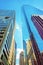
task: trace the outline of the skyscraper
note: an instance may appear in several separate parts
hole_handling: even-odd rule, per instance
[[[41,57],[41,54],[38,45],[37,45],[37,42],[34,34],[33,31],[34,32],[32,28],[31,24],[34,26],[31,19],[31,15],[33,15],[33,14],[43,14],[43,12],[31,6],[29,6],[29,8],[28,8],[29,10],[28,11],[27,10],[25,10],[25,8],[23,9],[24,17],[25,17],[25,22],[27,26],[28,32],[29,33],[29,36],[32,43],[32,48],[34,52],[34,54],[36,58],[37,64],[36,65],[43,65],[42,63],[42,57]],[[41,26],[43,26],[41,23],[42,21],[40,22],[39,20],[37,23],[39,23],[41,28],[39,29],[41,33],[42,32],[43,33],[42,31],[41,31],[42,30],[42,27]],[[42,34],[40,34],[40,37]],[[35,64],[35,61],[34,61],[34,64]],[[36,22],[36,20],[34,22]],[[27,12],[28,12],[28,15]],[[32,52],[31,55],[32,55]],[[31,22],[31,24],[30,23]],[[37,26],[39,26],[37,25]],[[42,38],[43,39],[43,37]],[[31,50],[30,51],[31,52]],[[39,28],[39,27],[38,27]],[[41,30],[40,30],[41,29]],[[29,54],[30,55],[30,54]],[[32,60],[32,59],[31,60]],[[34,60],[34,59],[33,60]]]
[[[25,40],[23,40],[23,44],[24,56],[24,64],[27,65],[27,45]]]
[[[19,62],[20,65],[24,65],[24,52],[22,51],[21,50]]]
[[[30,65],[35,65],[33,64],[37,65],[37,61],[34,50],[32,44],[31,40],[28,40],[27,43],[27,64]]]
[[[42,15],[34,15],[31,17],[32,21],[37,29],[37,30],[39,33],[42,39],[43,39],[43,20],[40,16]]]
[[[14,36],[15,24],[15,11],[11,11],[7,10],[8,11],[0,10],[0,65],[14,65],[14,60],[15,62],[14,57],[14,51],[15,53],[14,49],[15,41],[14,40]]]

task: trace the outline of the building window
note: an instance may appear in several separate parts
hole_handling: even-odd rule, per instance
[[[6,43],[5,46],[5,47],[7,51]]]
[[[7,16],[6,15],[5,19],[9,19],[11,17]]]
[[[3,36],[0,36],[0,38],[3,38]]]
[[[9,57],[9,54],[5,43],[5,48],[8,55]]]
[[[1,39],[0,41],[1,43]]]
[[[4,65],[4,63],[2,62],[0,62],[0,65]]]
[[[0,34],[4,34],[4,32],[0,32]]]
[[[3,48],[3,52],[6,59],[8,60],[7,56]]]
[[[8,49],[8,40],[6,40],[7,47]]]
[[[3,59],[3,53],[1,56],[1,59]]]

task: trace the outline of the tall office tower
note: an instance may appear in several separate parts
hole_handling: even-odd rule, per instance
[[[42,65],[43,65],[43,50],[41,53],[42,61]]]
[[[43,59],[43,52],[41,52],[41,55]]]
[[[30,65],[37,65],[37,61],[33,48],[31,40],[28,40],[26,41],[27,45],[27,64]]]
[[[43,39],[43,18],[42,20],[41,15],[34,15],[31,17],[32,21],[36,27],[42,39]]]
[[[37,65],[42,65],[42,63],[40,51],[38,47],[37,43],[31,30],[28,24],[29,34],[30,32],[30,37],[32,44],[34,51],[37,61]],[[39,61],[40,61],[40,62],[39,63]]]
[[[24,54],[23,50],[20,54],[19,64],[22,65],[24,65]]]
[[[14,51],[15,53],[14,48],[15,44],[14,37],[15,23],[15,11],[7,11],[9,10],[6,11],[0,10],[0,65],[14,65],[14,60],[15,62],[14,57],[15,59],[14,55]]]
[[[16,53],[17,49],[17,45],[15,41],[14,50],[14,65],[16,65],[16,55],[17,51]]]
[[[42,39],[43,39],[43,15],[34,15],[31,17],[32,21],[37,29],[37,30],[39,33]],[[40,61],[41,59],[41,64],[43,65],[43,59],[41,55]]]
[[[24,15],[26,22],[25,20],[28,30],[29,34],[32,44],[32,45],[34,52],[35,56],[37,60],[37,65],[42,65],[42,60],[39,48],[38,49],[37,41],[36,41],[32,31],[29,23],[30,20],[31,22],[31,18],[32,12],[30,15],[29,13],[30,19],[28,21],[28,19],[26,15],[26,13],[24,9],[23,11]],[[33,9],[30,8],[29,12],[35,10],[35,11],[37,10]],[[34,12],[33,11],[33,13],[34,13]]]
[[[26,48],[27,44],[26,46],[26,42],[27,41],[23,40],[23,44],[24,56],[24,61],[25,65],[27,65],[27,46]]]

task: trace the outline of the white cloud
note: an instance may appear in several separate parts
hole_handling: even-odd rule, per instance
[[[20,59],[19,58],[21,51],[23,51],[23,49],[18,48],[17,50],[16,59]]]
[[[15,64],[18,65],[20,64]]]
[[[19,48],[18,47],[17,52],[20,52],[24,50]]]
[[[28,41],[28,39],[26,39],[26,44]]]
[[[40,16],[43,20],[43,15],[39,15]]]
[[[16,57],[16,59],[19,59],[19,54],[17,54]]]
[[[17,29],[21,30],[21,26],[17,24],[16,25],[16,29]]]
[[[22,32],[22,28],[23,27],[19,26],[20,25],[16,23],[16,29],[15,34],[15,38],[17,45],[19,43],[20,44],[21,42],[21,46],[19,46],[23,48],[23,44],[22,46],[23,42]],[[19,37],[19,41],[18,39]],[[18,33],[18,34],[17,35],[17,33]]]
[[[16,25],[16,29],[19,29],[19,25],[17,23]]]
[[[16,29],[17,29],[22,32],[21,28],[17,23],[16,25]]]

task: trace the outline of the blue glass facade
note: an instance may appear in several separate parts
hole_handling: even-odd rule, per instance
[[[38,46],[41,52],[43,50],[43,48],[42,48],[43,45],[39,45],[43,43],[43,41],[42,38],[40,36],[34,24],[33,23],[31,19],[31,17],[34,13],[35,15],[43,15],[43,11],[40,10],[34,7],[31,6],[23,6],[22,10],[24,14],[25,24],[27,28],[25,28],[25,29],[27,29],[26,33],[28,31],[28,36],[27,39],[30,39],[29,35],[31,35],[31,33],[29,33],[30,30],[28,29],[28,27],[27,27],[28,23],[30,27],[29,27],[31,30],[35,38],[35,40],[37,41]],[[25,33],[25,31],[23,33]],[[23,36],[25,36],[24,34]],[[24,30],[24,28],[23,29]],[[26,25],[27,24],[27,25]],[[24,27],[24,26],[23,26]],[[26,34],[27,35],[27,34]]]
[[[31,6],[28,6],[28,7],[27,6],[24,6],[24,8],[23,8],[23,13],[24,13],[25,23],[27,27],[28,32],[29,36],[32,43],[32,45],[37,61],[37,62],[38,65],[42,65],[43,63],[42,63],[42,57],[41,56],[40,50],[43,50],[42,46],[41,49],[37,47],[39,47],[39,45],[37,45],[43,43],[43,39],[40,36],[31,19],[31,17],[32,15],[43,15],[43,11],[40,10]],[[30,52],[32,52],[30,51]],[[39,30],[40,30],[40,29]],[[39,35],[39,36],[38,35]],[[40,40],[39,40],[40,39]],[[40,41],[41,41],[41,42]],[[40,49],[40,50],[39,49]]]

